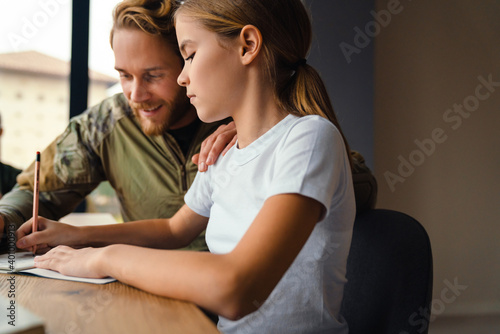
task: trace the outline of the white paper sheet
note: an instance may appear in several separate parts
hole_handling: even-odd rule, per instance
[[[9,254],[4,254],[0,255],[0,273],[13,273],[26,274],[55,279],[96,284],[104,284],[116,281],[114,278],[105,278],[101,279],[67,276],[51,270],[36,268],[34,266],[34,254],[27,252],[18,252],[11,255],[9,260]]]

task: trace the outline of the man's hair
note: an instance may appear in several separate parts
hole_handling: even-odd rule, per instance
[[[172,15],[175,10],[176,2],[173,0],[124,0],[116,5],[113,12],[113,26],[110,33],[110,39],[111,47],[113,47],[113,39],[114,33],[117,29],[126,28],[130,28],[139,29],[148,34],[160,36],[173,46],[178,50],[178,47]]]

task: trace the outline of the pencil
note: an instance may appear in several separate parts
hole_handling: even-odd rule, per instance
[[[38,218],[39,196],[39,189],[40,167],[40,152],[36,152],[35,171],[34,177],[33,204],[33,212],[32,227],[32,231],[33,233],[37,231],[38,227]],[[33,248],[33,252],[35,255],[36,251],[36,245],[34,245]]]

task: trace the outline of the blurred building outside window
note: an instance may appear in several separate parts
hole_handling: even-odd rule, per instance
[[[69,84],[71,49],[71,20],[72,10],[71,1],[64,0],[25,0],[8,3],[8,10],[0,11],[0,109],[4,131],[0,145],[0,160],[20,169],[26,168],[33,161],[36,151],[43,151],[67,126],[69,118]],[[112,21],[112,9],[119,0],[92,0],[90,11],[89,74],[89,87],[88,106],[95,105],[105,98],[119,92],[118,76],[114,70],[114,58],[109,42],[109,32]],[[117,219],[121,219],[115,194],[108,182],[101,185],[87,197],[87,212],[111,212]]]

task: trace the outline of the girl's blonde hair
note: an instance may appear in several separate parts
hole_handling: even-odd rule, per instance
[[[318,72],[305,61],[311,45],[312,37],[312,29],[309,15],[300,0],[185,0],[177,9],[177,13],[182,13],[194,18],[206,29],[216,33],[222,42],[238,37],[242,28],[247,25],[252,25],[258,28],[262,35],[263,43],[262,49],[265,75],[275,88],[275,95],[279,108],[298,116],[311,115],[319,115],[329,120],[338,128],[342,135],[347,149],[348,158],[351,159],[349,147],[339,124],[325,86]]]

